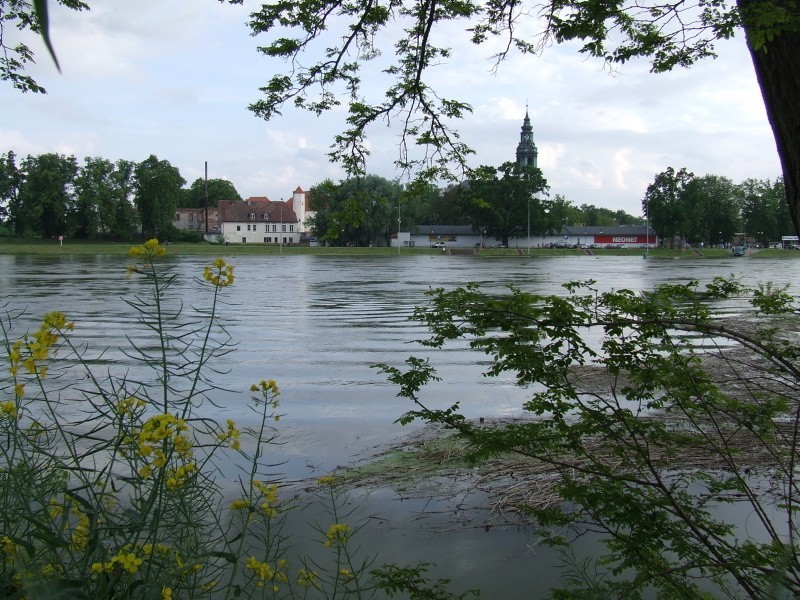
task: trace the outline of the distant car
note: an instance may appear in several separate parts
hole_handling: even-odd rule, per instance
[[[438,243],[434,243],[432,247],[435,248],[446,248],[445,243],[441,242],[436,242]]]

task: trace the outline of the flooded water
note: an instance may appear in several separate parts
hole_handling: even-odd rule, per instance
[[[459,400],[467,417],[519,416],[525,395],[510,379],[488,379],[481,377],[483,356],[458,347],[433,352],[415,343],[427,333],[409,318],[414,308],[425,303],[425,292],[433,287],[453,288],[473,281],[495,290],[511,284],[528,291],[561,294],[563,282],[594,279],[601,290],[627,288],[641,291],[662,283],[707,282],[718,276],[734,275],[747,283],[795,284],[800,273],[800,261],[745,258],[713,260],[644,260],[640,257],[594,257],[489,259],[439,256],[387,257],[260,256],[224,257],[235,266],[236,283],[225,291],[223,317],[228,331],[239,346],[228,356],[216,381],[231,392],[219,392],[214,399],[221,408],[207,407],[208,416],[246,421],[249,385],[263,379],[276,379],[282,390],[281,444],[269,459],[286,478],[296,480],[319,475],[362,458],[407,431],[393,422],[411,407],[372,365],[380,361],[399,366],[407,355],[429,356],[443,381],[423,391],[423,400],[437,408]],[[363,533],[367,547],[381,548],[381,561],[414,562],[421,560],[439,563],[443,573],[459,583],[459,588],[482,587],[486,598],[536,598],[539,591],[557,582],[556,557],[536,545],[533,533],[512,528],[477,528],[457,521],[448,505],[428,505],[429,519],[418,519],[419,503],[402,501],[386,490],[359,499],[367,526]],[[126,336],[138,343],[146,343],[125,300],[144,291],[141,281],[125,279],[125,260],[102,256],[50,258],[0,255],[0,294],[5,310],[27,309],[15,327],[16,334],[37,327],[44,312],[62,310],[76,323],[75,336],[85,343],[99,370],[126,368],[128,359],[116,349]],[[172,257],[178,278],[171,292],[188,307],[207,302],[196,281],[208,259],[202,257]]]

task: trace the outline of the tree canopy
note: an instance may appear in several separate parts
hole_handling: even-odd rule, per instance
[[[471,151],[460,142],[452,120],[464,117],[472,109],[463,98],[445,98],[434,67],[450,58],[456,24],[462,24],[465,38],[478,45],[499,37],[505,40],[505,47],[493,56],[498,66],[510,52],[538,53],[551,43],[578,41],[581,53],[612,63],[623,63],[638,57],[649,58],[653,72],[666,71],[714,55],[714,43],[743,29],[781,159],[788,203],[796,229],[800,230],[800,117],[800,12],[796,0],[695,0],[673,3],[658,0],[607,2],[603,0],[552,0],[540,4],[508,0],[440,3],[433,0],[401,0],[391,3],[300,0],[265,4],[251,17],[252,32],[270,36],[259,50],[269,57],[285,60],[289,70],[275,74],[262,88],[265,96],[250,106],[256,114],[268,119],[280,114],[287,102],[315,113],[347,105],[347,129],[336,137],[331,155],[352,170],[362,169],[369,151],[365,133],[372,124],[391,121],[404,124],[398,163],[403,168],[419,168],[424,176],[447,174],[448,164],[464,165]],[[377,75],[364,76],[364,67],[379,59],[390,64],[382,69],[384,86],[377,85]],[[423,155],[412,155],[408,148],[422,147]],[[318,47],[325,49],[317,60],[312,56]],[[394,43],[393,52],[386,52],[387,44]]]
[[[475,230],[500,241],[501,245],[508,246],[510,236],[523,236],[528,230],[532,233],[543,233],[544,211],[542,200],[536,195],[543,193],[548,185],[537,167],[519,166],[517,163],[508,162],[498,167],[483,166],[475,170],[472,178],[458,189],[460,204],[464,215]]]
[[[179,207],[184,208],[202,208],[206,206],[206,198],[210,207],[217,207],[220,200],[242,200],[242,198],[231,181],[226,179],[214,178],[206,180],[203,178],[197,178],[189,188],[183,190],[180,200]]]

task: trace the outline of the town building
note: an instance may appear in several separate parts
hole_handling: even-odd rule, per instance
[[[266,197],[251,197],[243,201],[219,201],[219,233],[223,241],[228,244],[235,243],[284,244],[290,245],[302,243],[308,239],[307,219],[315,214],[307,209],[307,194],[299,185],[294,191],[290,200],[273,201]]]
[[[281,201],[272,201],[265,197],[251,197],[243,201],[219,201],[222,241],[229,244],[234,243],[285,244],[290,245],[299,243],[301,234],[300,222],[293,208],[293,200]]]
[[[215,207],[207,208],[182,208],[176,209],[175,217],[173,221],[173,225],[176,229],[188,231],[194,231],[212,234],[218,234],[220,230],[219,210]],[[206,228],[206,211],[208,216],[208,225]]]

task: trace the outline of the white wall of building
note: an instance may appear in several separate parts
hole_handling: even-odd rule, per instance
[[[223,222],[221,234],[225,243],[236,244],[247,243],[270,244],[297,244],[300,240],[300,228],[298,223],[234,222]]]

